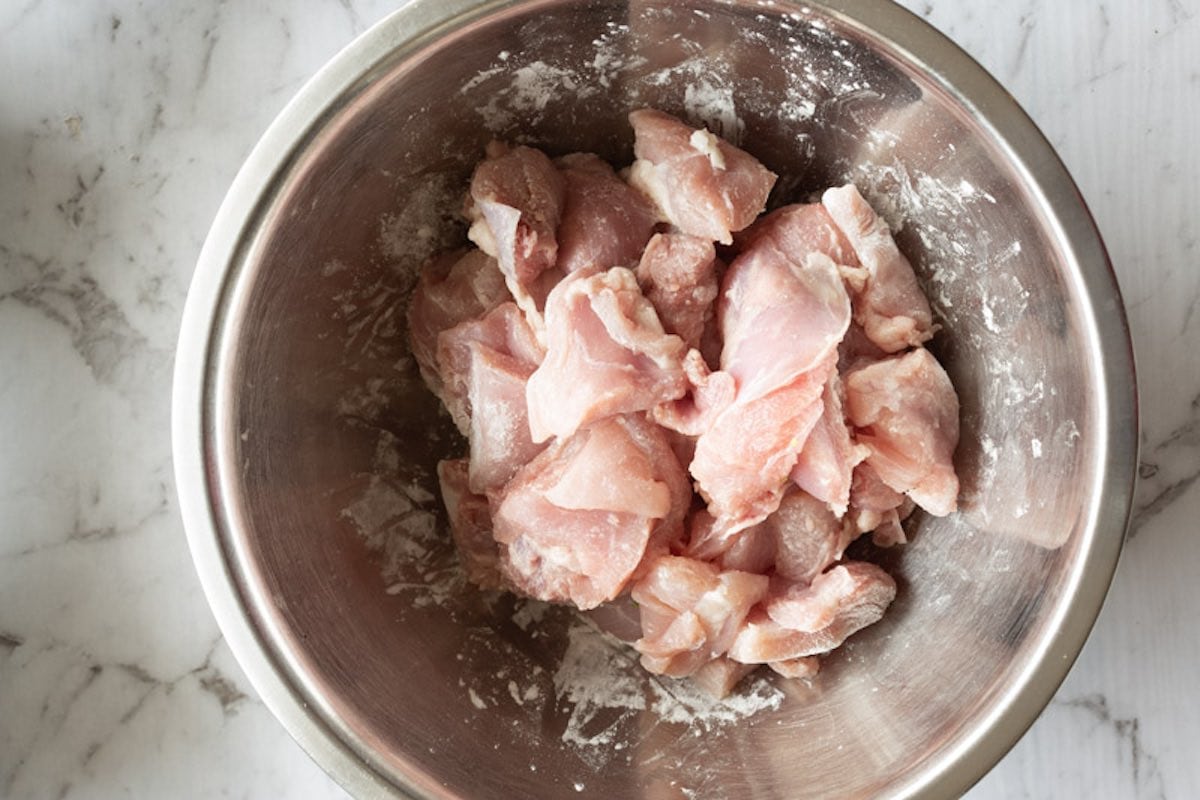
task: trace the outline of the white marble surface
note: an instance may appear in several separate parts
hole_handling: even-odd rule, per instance
[[[177,326],[196,255],[221,197],[246,153],[280,107],[323,62],[399,0],[200,0],[190,3],[6,0],[0,4],[0,797],[344,797],[298,748],[255,697],[219,635],[188,558],[172,482],[168,428],[171,362]],[[1142,380],[1143,460],[1136,525],[1104,612],[1079,661],[1046,713],[1008,757],[970,793],[970,798],[1190,798],[1200,791],[1200,701],[1196,687],[1200,493],[1200,293],[1197,123],[1200,119],[1200,3],[1195,0],[1016,0],[905,0],[990,68],[1041,125],[1076,177],[1106,237],[1128,304]]]

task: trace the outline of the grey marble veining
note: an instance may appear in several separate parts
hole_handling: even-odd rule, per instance
[[[228,651],[205,604],[186,549],[173,489],[168,431],[172,355],[187,285],[209,222],[241,161],[278,110],[324,61],[397,3],[353,0],[202,0],[190,4],[18,0],[0,5],[0,514],[0,797],[342,797],[259,703]],[[1098,627],[1051,706],[1006,759],[971,792],[970,798],[1189,798],[1200,784],[1200,723],[1194,679],[1200,641],[1191,631],[1200,605],[1193,588],[1200,566],[1200,277],[1195,120],[1200,118],[1200,3],[1190,0],[957,3],[952,0],[905,0],[982,62],[1015,94],[1059,150],[1097,216],[1125,293],[1140,373],[1144,445],[1135,529]]]

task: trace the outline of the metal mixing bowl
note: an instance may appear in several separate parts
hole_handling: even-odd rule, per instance
[[[1121,300],[1100,239],[1070,178],[1041,134],[1000,86],[949,41],[900,7],[877,0],[818,2],[547,0],[478,3],[413,0],[353,43],[310,82],[271,127],[238,175],[204,246],[184,316],[175,384],[174,441],[181,504],[197,568],[227,639],[263,699],[311,755],[352,793],[363,796],[477,797],[724,798],[947,796],[964,791],[1004,754],[1043,708],[1068,670],[1097,615],[1117,560],[1129,512],[1137,444],[1134,372]],[[621,163],[631,158],[627,110],[652,105],[706,124],[750,150],[781,176],[775,202],[804,198],[825,186],[853,179],[895,225],[944,325],[934,345],[962,396],[962,511],[946,519],[916,518],[909,546],[873,553],[897,578],[900,595],[886,617],[830,658],[812,684],[757,679],[746,690],[761,712],[699,710],[679,684],[649,678],[568,614],[529,607],[464,589],[444,545],[432,464],[463,447],[418,381],[404,342],[403,306],[419,258],[463,233],[454,215],[472,165],[492,136],[535,143],[557,153],[588,149]]]

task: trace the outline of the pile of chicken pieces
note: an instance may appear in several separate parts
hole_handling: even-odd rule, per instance
[[[631,112],[636,162],[620,173],[594,154],[571,154],[553,160],[538,149],[493,143],[474,172],[465,208],[475,249],[443,253],[424,267],[408,311],[412,351],[424,378],[469,441],[469,457],[441,462],[438,473],[455,543],[469,579],[478,585],[589,610],[629,592],[637,603],[643,635],[635,644],[646,670],[670,676],[689,676],[720,697],[760,663],[788,677],[812,677],[821,655],[880,618],[897,593],[895,581],[877,565],[842,559],[847,544],[868,531],[881,547],[907,541],[901,523],[917,506],[938,517],[955,511],[958,485],[952,461],[959,434],[957,395],[943,368],[922,345],[936,333],[930,307],[890,231],[852,184],[826,190],[818,202],[785,206],[762,215],[776,176],[745,151],[658,110]]]

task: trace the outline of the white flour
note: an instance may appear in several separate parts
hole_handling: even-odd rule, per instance
[[[512,128],[518,121],[536,124],[541,119],[552,100],[568,95],[585,98],[595,94],[599,89],[590,82],[586,82],[576,70],[551,65],[539,60],[511,71],[508,85],[494,90],[486,103],[476,108],[489,130],[500,132]],[[474,77],[472,81],[487,82],[489,69]]]
[[[784,693],[762,676],[748,678],[734,694],[722,700],[714,699],[690,681],[650,675],[638,665],[636,653],[627,644],[581,620],[571,625],[567,632],[568,646],[552,679],[556,696],[570,705],[571,712],[561,740],[578,748],[583,759],[599,769],[626,748],[629,737],[638,734],[637,724],[646,711],[652,712],[655,722],[685,726],[684,736],[696,736],[742,720],[763,711],[779,709]]]
[[[406,265],[413,270],[434,253],[455,245],[462,238],[459,216],[465,188],[460,181],[446,174],[436,172],[406,180],[398,197],[396,211],[381,216],[379,243],[382,254],[396,264]]]
[[[695,83],[691,83],[685,87],[684,100],[684,108],[689,119],[701,122],[715,134],[734,144],[742,143],[745,122],[737,115],[733,86],[716,84],[705,78],[698,78]]]
[[[628,723],[628,715],[622,714],[606,726],[596,729],[596,717],[615,709],[628,712],[646,710],[647,704],[642,679],[634,656],[626,645],[581,623],[568,630],[568,645],[553,679],[556,696],[572,705],[568,726],[562,735],[563,742],[584,747],[602,748],[613,743],[623,723]],[[597,752],[602,757],[608,757],[605,748]]]

